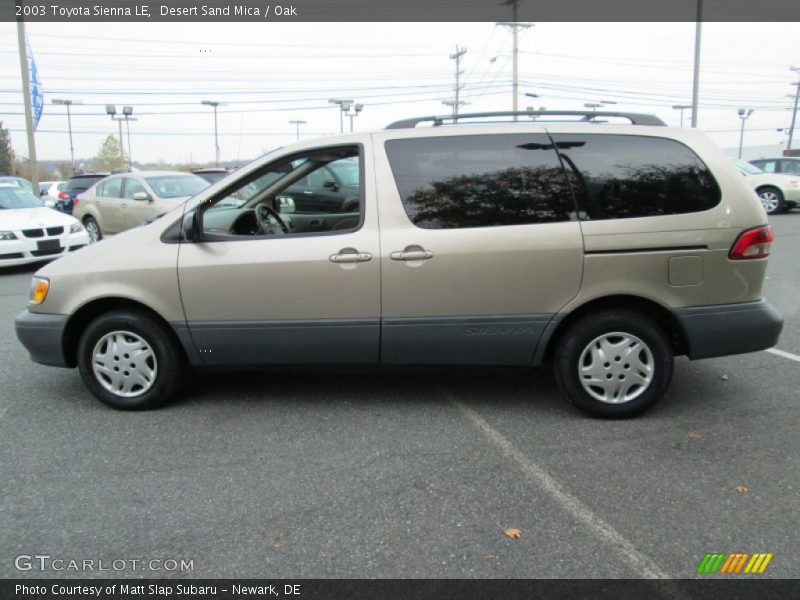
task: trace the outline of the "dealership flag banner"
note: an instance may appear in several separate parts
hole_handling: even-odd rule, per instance
[[[44,101],[42,88],[37,66],[32,52],[29,40],[26,34],[26,39],[28,66],[28,71],[30,86],[30,92],[31,96],[30,100],[33,114],[33,128],[35,131],[42,115]]]

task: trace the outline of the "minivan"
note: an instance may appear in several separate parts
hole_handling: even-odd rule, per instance
[[[642,413],[663,397],[671,379],[675,355],[697,359],[758,351],[776,344],[783,320],[762,294],[773,234],[758,198],[723,153],[699,131],[667,127],[655,116],[624,113],[540,111],[415,118],[395,123],[385,130],[296,143],[257,159],[159,219],[54,262],[35,273],[28,308],[16,318],[16,332],[36,363],[78,369],[88,389],[103,402],[121,410],[159,407],[176,394],[186,369],[251,367],[271,365],[493,365],[526,368],[551,363],[560,390],[579,410],[600,417],[626,417]]]

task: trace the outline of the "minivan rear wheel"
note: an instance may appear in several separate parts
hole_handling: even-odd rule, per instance
[[[135,310],[114,310],[100,316],[90,323],[81,337],[78,348],[78,367],[85,384],[96,397],[108,406],[123,410],[140,410],[156,408],[164,404],[176,393],[181,381],[185,363],[183,354],[175,337],[160,323],[143,311]]]
[[[637,415],[647,410],[663,397],[671,379],[673,370],[673,353],[667,337],[661,327],[651,319],[635,311],[622,310],[618,311],[600,311],[588,314],[571,324],[560,338],[555,350],[554,367],[557,382],[563,394],[580,410],[590,415],[609,418],[623,418]]]

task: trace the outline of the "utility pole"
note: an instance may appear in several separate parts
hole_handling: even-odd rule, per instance
[[[459,98],[461,86],[460,79],[460,75],[464,73],[461,69],[461,60],[468,50],[465,48],[459,48],[457,44],[455,53],[449,55],[450,59],[455,61],[455,78],[454,101],[452,101],[452,106],[454,119],[457,119],[460,106],[465,103],[461,102]],[[444,105],[450,105],[449,101],[444,101]]]
[[[28,60],[24,27],[24,23],[21,19],[17,21],[18,44],[24,104],[28,152],[29,164],[31,168],[31,180],[33,187],[33,193],[38,199],[40,192],[38,178],[38,165],[36,157],[35,141],[34,136],[32,107],[31,105],[32,101],[30,89]]]
[[[219,166],[220,156],[220,151],[218,141],[218,131],[217,110],[220,105],[224,105],[224,103],[214,101],[202,100],[201,104],[213,107],[214,113],[214,134],[215,156],[215,166]]]
[[[800,81],[799,81],[792,84],[796,89],[794,97],[794,103],[792,111],[792,117],[787,146],[786,155],[791,157],[792,144],[798,106],[798,96],[800,96]],[[791,70],[800,75],[800,67],[796,67],[792,66]]]
[[[701,25],[702,27],[702,0],[696,0],[697,4],[694,62],[693,81],[692,109],[691,118],[691,127],[696,128],[698,124],[699,81],[700,69]]]
[[[512,111],[518,112],[519,81],[518,60],[518,34],[520,29],[527,29],[533,26],[531,23],[518,23],[518,8],[519,0],[505,0],[502,5],[512,5],[512,22],[500,22],[499,25],[504,27],[512,32],[513,47],[512,54],[512,67],[513,71],[512,80]],[[519,120],[515,114],[513,120]]]
[[[66,106],[68,122],[69,141],[70,145],[71,159],[71,164],[73,172],[75,171],[75,163],[73,141],[71,125],[71,117],[70,108],[74,103],[75,105],[82,104],[82,102],[65,99],[53,99],[51,104]]]

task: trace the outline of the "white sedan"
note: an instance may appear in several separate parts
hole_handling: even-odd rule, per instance
[[[800,176],[776,173],[767,173],[755,166],[740,159],[731,159],[745,177],[747,182],[754,188],[767,214],[772,215],[790,210],[800,204]]]
[[[66,253],[79,249],[89,243],[89,236],[78,220],[68,215],[43,206],[42,202],[25,190],[13,184],[0,184],[0,267],[11,266],[54,259]]]

